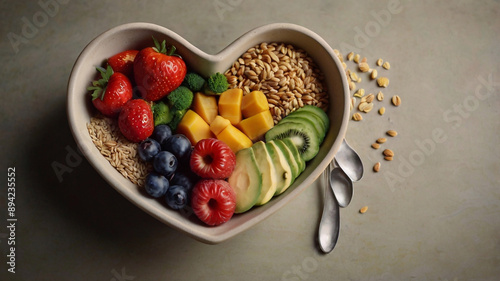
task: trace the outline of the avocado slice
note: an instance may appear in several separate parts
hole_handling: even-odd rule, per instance
[[[286,189],[291,185],[293,181],[292,170],[289,163],[288,159],[274,141],[266,143],[266,148],[270,156],[276,171],[274,175],[276,179],[276,190],[275,194],[279,194]]]
[[[283,141],[284,140],[278,139],[274,139],[276,140],[273,140],[284,155],[291,168],[292,172],[292,180],[291,184],[292,184],[300,173],[299,160],[295,157],[291,151]],[[276,195],[277,195],[285,191],[287,189],[285,189],[280,192],[277,191]]]
[[[306,165],[305,161],[301,155],[300,154],[297,148],[294,144],[290,138],[285,138],[283,139],[282,140],[284,144],[285,144],[292,154],[294,158],[297,162],[299,167],[297,177],[305,170]]]
[[[263,205],[269,201],[274,195],[276,191],[277,182],[276,175],[276,170],[269,153],[266,147],[266,144],[262,141],[258,141],[252,145],[252,149],[255,155],[257,165],[262,173],[262,189],[260,195],[256,201],[255,205]]]
[[[242,213],[252,208],[260,195],[262,188],[262,173],[258,167],[253,149],[251,147],[240,150],[236,153],[236,164],[233,172],[228,179],[228,182],[235,192],[236,196],[236,206],[235,213]]]

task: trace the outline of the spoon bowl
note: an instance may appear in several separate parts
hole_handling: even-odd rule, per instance
[[[339,150],[338,151],[335,157],[335,160],[337,164],[349,177],[353,182],[359,181],[363,176],[364,171],[362,162],[359,156],[353,148],[349,145],[345,139],[344,139]]]
[[[348,175],[340,168],[336,168],[331,171],[330,176],[330,186],[337,200],[339,206],[343,208],[347,207],[351,201],[353,194],[353,185],[352,181]]]

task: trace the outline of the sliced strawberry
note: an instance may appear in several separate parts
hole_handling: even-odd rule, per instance
[[[222,179],[228,178],[233,172],[236,162],[235,154],[227,144],[215,138],[208,139],[202,139],[196,144],[191,154],[190,165],[193,172],[203,178]]]
[[[108,59],[108,63],[112,68],[115,72],[119,72],[122,73],[127,76],[130,80],[134,80],[133,71],[133,63],[137,54],[140,51],[136,50],[127,50],[125,51],[124,51],[114,55]]]
[[[97,69],[100,74],[100,79],[93,81],[92,86],[87,88],[90,91],[92,91],[92,102],[97,109],[103,114],[109,117],[116,117],[123,107],[132,97],[133,88],[130,81],[123,73],[114,72],[112,68],[110,66],[105,70],[99,66]]]
[[[192,208],[197,217],[206,224],[213,226],[219,225],[228,221],[233,216],[236,205],[236,199],[235,194],[229,183],[223,180],[204,179],[198,182],[193,189],[191,203]]]
[[[156,101],[166,96],[175,89],[182,83],[187,71],[185,62],[178,56],[174,55],[176,49],[173,45],[167,50],[165,41],[160,45],[154,38],[155,47],[148,47],[140,51],[137,55],[134,61],[134,75],[136,83],[143,99],[150,101]]]
[[[154,130],[154,122],[152,110],[150,105],[145,101],[141,99],[133,99],[126,103],[119,115],[118,122],[120,130],[125,137],[129,140],[133,142],[140,142],[151,136]]]

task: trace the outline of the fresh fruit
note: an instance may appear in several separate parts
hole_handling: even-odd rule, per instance
[[[192,104],[192,109],[197,113],[209,124],[213,123],[212,122],[218,114],[218,109],[217,100],[215,96],[206,95],[200,92],[195,92]]]
[[[298,109],[289,115],[301,112],[307,112],[312,114],[318,117],[322,120],[323,123],[325,128],[329,128],[329,122],[330,124],[329,118],[325,111],[324,111],[320,108],[316,106],[310,105],[304,105],[304,106]]]
[[[248,210],[254,206],[262,190],[262,174],[257,164],[254,152],[251,148],[247,148],[241,150],[236,153],[236,165],[232,174],[228,179],[228,183],[234,190],[236,197],[236,206],[235,213],[242,213]]]
[[[116,54],[109,58],[107,62],[112,68],[115,72],[119,72],[127,76],[130,80],[134,80],[133,71],[133,64],[136,56],[139,51],[137,50],[127,50]]]
[[[155,140],[151,138],[147,138],[147,139],[141,142],[138,147],[138,154],[141,160],[148,162],[152,161],[157,154],[161,151],[161,147],[159,143]]]
[[[218,102],[218,111],[221,116],[229,120],[232,125],[236,125],[242,120],[241,103],[243,95],[243,90],[238,88],[233,88],[235,89],[230,89],[223,92],[220,96]]]
[[[267,132],[265,136],[266,141],[269,141],[273,139],[277,139],[290,138],[298,149],[305,161],[311,160],[319,151],[319,145],[320,145],[318,133],[317,132],[313,125],[308,122],[304,121],[291,121],[282,123],[280,122]],[[285,120],[287,117],[286,117],[281,120]]]
[[[145,185],[145,191],[151,196],[155,198],[158,198],[165,195],[169,187],[169,182],[166,177],[156,172],[151,172],[146,176]]]
[[[172,136],[172,132],[169,126],[165,125],[157,125],[159,126],[155,126],[153,133],[151,137],[155,140],[161,145],[163,143],[171,136]]]
[[[326,133],[326,129],[320,118],[313,114],[303,111],[294,114],[290,114],[279,122],[283,124],[288,122],[303,123],[308,123],[307,126],[313,127],[316,132],[316,136],[318,136],[319,140],[317,140],[321,143],[322,142],[324,138]]]
[[[263,205],[269,201],[275,195],[277,185],[277,181],[275,177],[276,173],[276,170],[269,153],[266,147],[266,145],[263,141],[259,141],[255,143],[251,147],[254,152],[257,164],[262,174],[262,189],[260,194],[255,204],[256,205]]]
[[[290,167],[292,174],[292,184],[297,176],[298,178],[300,168],[298,162],[297,158],[301,158],[300,154],[298,155],[293,154],[292,152],[287,146],[281,139],[275,139],[269,142],[270,143],[274,143],[276,146],[281,152],[285,158]]]
[[[185,62],[178,56],[174,55],[176,49],[173,45],[167,50],[165,41],[160,45],[153,37],[155,47],[148,47],[141,50],[136,56],[134,62],[134,76],[137,87],[143,99],[150,101],[155,101],[159,100],[181,85],[187,71]]]
[[[119,128],[122,133],[129,141],[134,142],[140,142],[151,136],[154,130],[154,125],[153,114],[150,105],[146,101],[139,99],[134,99],[127,102],[122,109],[119,115],[118,122]]]
[[[265,110],[254,115],[248,118],[244,119],[239,123],[237,127],[254,142],[264,139],[264,134],[274,126],[274,122],[270,110]]]
[[[190,164],[191,170],[202,178],[223,179],[228,178],[233,172],[236,162],[236,157],[232,150],[223,142],[213,138],[208,139],[204,139],[200,141],[195,145],[191,155]]]
[[[123,74],[118,72],[114,72],[110,65],[106,70],[100,67],[97,68],[101,77],[99,80],[93,81],[92,86],[88,87],[87,90],[92,91],[92,103],[103,115],[110,117],[116,117],[128,101],[131,100],[133,91],[131,81]]]
[[[181,134],[174,134],[163,142],[161,144],[162,150],[167,151],[173,154],[177,159],[179,163],[184,164],[188,164],[189,162],[192,149],[191,144],[188,138]]]
[[[287,159],[281,150],[276,144],[275,141],[271,141],[266,143],[266,147],[270,156],[276,172],[273,176],[275,177],[276,181],[276,190],[275,195],[280,194],[289,187],[292,183],[294,179],[292,175],[292,171]]]
[[[236,153],[240,150],[242,149],[251,147],[253,143],[245,134],[238,129],[232,125],[230,124],[217,135],[216,137],[228,145],[234,153]]]
[[[189,196],[194,186],[200,178],[189,169],[182,169],[182,167],[178,167],[178,168],[174,175],[170,181],[171,186],[172,185],[178,185],[182,186],[187,190],[188,194]]]
[[[269,110],[269,106],[266,95],[261,91],[253,91],[242,97],[241,108],[243,118],[248,118],[263,111]]]
[[[227,222],[234,214],[236,206],[236,199],[234,191],[228,183],[224,180],[204,179],[198,182],[193,189],[192,193],[191,204],[194,213],[200,220],[208,225],[215,226]]]
[[[223,117],[219,115],[218,114],[210,124],[210,129],[215,136],[219,135],[224,129],[230,125],[231,125],[230,121]]]
[[[288,149],[295,162],[297,163],[298,168],[298,172],[297,177],[303,172],[306,166],[305,160],[301,157],[300,153],[297,148],[293,142],[290,138],[283,138],[285,139],[281,139],[281,140],[285,145]]]
[[[169,177],[176,171],[178,164],[177,158],[171,152],[167,151],[161,151],[154,157],[153,164],[155,171],[161,174],[166,177]]]
[[[209,125],[195,112],[189,109],[184,116],[179,124],[178,124],[176,132],[184,135],[188,138],[193,146],[201,140],[204,139],[211,138],[215,137],[211,131]]]
[[[184,208],[188,203],[189,202],[188,191],[184,186],[176,185],[170,185],[165,195],[165,200],[168,206],[173,209],[178,210]]]

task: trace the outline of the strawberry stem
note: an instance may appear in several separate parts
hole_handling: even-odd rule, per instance
[[[92,100],[99,98],[102,100],[104,99],[104,95],[106,91],[106,87],[108,82],[110,78],[114,73],[113,69],[109,64],[106,69],[100,66],[96,67],[96,70],[101,74],[101,78],[92,82],[92,86],[88,87],[87,90],[89,91],[93,91],[92,96]]]
[[[155,47],[152,48],[157,52],[170,56],[176,56],[180,58],[182,57],[174,52],[176,52],[176,47],[173,45],[169,45],[168,49],[166,43],[166,42],[164,39],[161,44],[152,36]]]

